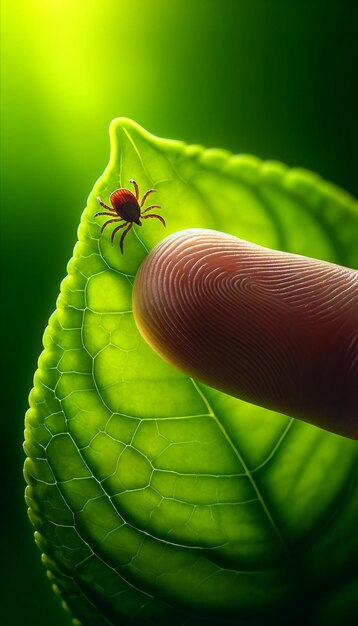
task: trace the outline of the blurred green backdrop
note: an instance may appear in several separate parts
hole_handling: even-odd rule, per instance
[[[126,0],[2,0],[2,117],[1,164],[3,280],[2,323],[4,356],[2,429],[2,574],[1,591],[4,595],[1,620],[4,625],[58,626],[70,623],[50,588],[33,541],[23,499],[22,448],[23,417],[47,319],[55,307],[55,302],[76,238],[76,228],[90,190],[109,159],[108,125],[113,117],[130,116],[153,134],[283,161],[289,165],[309,168],[358,196],[358,181],[354,164],[357,135],[356,31],[351,0]]]

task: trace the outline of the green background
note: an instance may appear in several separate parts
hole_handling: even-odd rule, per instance
[[[253,154],[310,169],[358,196],[358,182],[354,166],[357,134],[356,45],[354,2],[282,0],[38,0],[2,0],[2,121],[1,160],[3,291],[2,300],[2,343],[4,357],[2,431],[2,580],[1,584],[3,624],[58,625],[70,623],[52,592],[33,541],[23,499],[22,448],[23,417],[47,319],[55,307],[55,302],[76,238],[76,230],[90,190],[109,160],[108,125],[115,116],[129,116],[156,135]]]

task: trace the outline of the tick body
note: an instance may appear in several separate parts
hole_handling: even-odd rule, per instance
[[[121,236],[120,243],[121,252],[123,255],[123,243],[125,237],[131,229],[134,223],[141,227],[141,219],[156,218],[166,227],[165,220],[159,215],[152,213],[145,215],[147,212],[155,208],[160,209],[160,205],[151,205],[143,210],[144,204],[149,194],[156,192],[155,188],[147,190],[139,202],[139,189],[136,181],[130,180],[134,187],[134,193],[125,188],[121,188],[114,191],[110,196],[110,202],[111,206],[105,205],[99,197],[97,197],[98,203],[108,211],[96,213],[95,217],[103,215],[112,217],[112,219],[108,220],[102,225],[101,234],[107,225],[123,221],[125,223],[116,226],[112,232],[111,239],[112,245],[116,234],[120,229],[125,228]]]

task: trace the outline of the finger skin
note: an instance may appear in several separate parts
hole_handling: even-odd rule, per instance
[[[358,438],[358,271],[302,256],[267,249],[216,231],[191,229],[179,232],[163,240],[146,258],[136,276],[133,293],[134,316],[139,330],[149,344],[166,360],[190,376],[241,399],[303,420],[348,437]]]

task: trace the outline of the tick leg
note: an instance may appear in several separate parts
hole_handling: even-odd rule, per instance
[[[132,228],[133,224],[131,221],[129,225],[127,228],[123,233],[120,240],[120,246],[121,252],[123,255],[123,242],[126,235],[130,230]]]
[[[133,184],[133,185],[135,189],[135,193],[136,199],[138,202],[139,194],[139,188],[137,183],[134,179],[130,179],[129,183]]]
[[[113,245],[113,243],[114,237],[116,233],[117,233],[119,229],[124,228],[128,223],[129,222],[125,222],[124,224],[119,226],[114,229],[111,236],[111,241]]]
[[[150,206],[146,208],[142,213],[141,211],[141,215],[147,212],[152,209],[156,208],[160,209],[163,208],[159,205],[150,205]]]
[[[112,212],[115,212],[115,209],[112,207],[110,207],[101,201],[100,197],[97,197],[97,202],[103,207],[107,209]]]
[[[120,218],[116,218],[107,221],[102,225],[101,232],[102,233],[106,227],[108,225],[115,222],[124,221]]]
[[[140,204],[140,208],[141,207],[144,205],[145,201],[149,194],[150,194],[157,191],[156,189],[151,189],[147,191],[146,191],[144,195],[143,196],[142,200]]]
[[[113,211],[112,213],[104,212],[98,212],[100,213],[96,213],[94,217],[95,217],[103,215],[109,216],[113,217]]]
[[[160,220],[164,227],[165,226],[166,226],[165,220],[160,216],[156,214],[148,214],[150,215],[142,216],[142,219],[152,218],[156,218]]]

